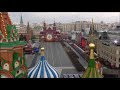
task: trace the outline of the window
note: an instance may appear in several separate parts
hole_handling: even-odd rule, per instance
[[[9,72],[9,64],[7,63],[6,62],[3,66],[4,71],[5,70],[8,70]]]
[[[17,72],[18,75],[19,71],[19,69]]]

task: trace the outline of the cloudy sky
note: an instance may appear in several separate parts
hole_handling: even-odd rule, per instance
[[[94,20],[94,22],[98,22],[103,21],[107,23],[116,22],[120,21],[119,20],[120,13],[118,12],[9,12],[9,14],[11,18],[13,23],[19,23],[20,21],[20,17],[22,13],[23,18],[23,22],[26,24],[29,20],[30,23],[40,23],[45,20],[48,23],[53,23],[54,19],[57,22],[65,23],[69,22],[80,21],[91,21],[92,17]]]

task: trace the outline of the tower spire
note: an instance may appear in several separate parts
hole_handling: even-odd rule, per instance
[[[74,31],[76,31],[76,23],[75,21],[74,27]]]
[[[27,29],[27,33],[30,29],[30,27],[29,22],[28,20]]]
[[[94,26],[93,19],[92,17],[92,22],[90,26],[89,37],[90,35],[90,42],[94,42],[93,41],[94,36],[93,38],[94,35]]]
[[[23,21],[22,14],[21,12],[20,24],[21,25],[23,25]]]
[[[55,19],[54,17],[54,25],[53,23],[54,27],[56,26]]]
[[[46,26],[45,19],[44,20],[43,30],[46,30]]]
[[[56,28],[55,17],[54,19],[53,30],[56,30]]]
[[[92,36],[94,33],[93,32],[94,28],[93,17],[92,19]]]

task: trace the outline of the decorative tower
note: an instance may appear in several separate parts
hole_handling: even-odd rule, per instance
[[[28,34],[30,30],[30,26],[28,21],[27,28],[27,32]]]
[[[95,40],[98,39],[99,35],[97,31],[96,29],[95,31],[93,20],[92,18],[92,23],[90,27],[89,36],[89,42],[95,43]]]
[[[56,24],[54,20],[53,29],[54,30],[56,30]]]
[[[74,31],[76,31],[76,26],[77,26],[75,21],[74,27]]]
[[[93,35],[94,33],[94,27],[93,18],[92,20],[92,24],[91,22],[90,28],[89,35]]]
[[[90,54],[89,58],[90,58],[87,69],[86,70],[82,77],[83,78],[103,78],[103,77],[96,66],[96,64],[94,56],[94,52],[95,44],[91,43],[89,44],[90,50]]]
[[[44,20],[44,23],[43,30],[46,30],[46,24]]]
[[[13,26],[9,17],[8,12],[0,12],[0,77],[3,78],[16,78],[25,77],[27,74],[26,75],[27,71],[25,64],[25,60],[23,52],[23,48],[26,43],[27,42],[20,42],[19,39],[16,27],[15,26],[14,24]]]
[[[41,48],[41,56],[40,60],[36,66],[32,68],[28,74],[28,78],[59,78],[59,76],[57,72],[54,67],[53,67],[49,64],[45,58],[44,53],[45,55],[44,50],[44,48]]]
[[[23,25],[23,20],[22,15],[21,13],[20,24],[22,27]]]

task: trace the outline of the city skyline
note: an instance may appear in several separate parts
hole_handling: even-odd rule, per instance
[[[0,78],[120,78],[120,23],[106,23],[109,22],[116,22],[120,20],[120,14],[116,12],[117,13],[92,13],[88,12],[84,13],[70,12],[50,12],[42,13],[44,12],[39,13],[35,12],[36,13],[28,12],[29,13],[21,12],[10,13],[6,12],[0,12]],[[42,23],[45,18],[46,24]],[[24,16],[22,21],[21,14]],[[26,25],[27,21],[31,22]],[[58,23],[54,24],[54,20]],[[20,24],[15,24],[16,21]],[[60,21],[63,24],[59,24]],[[76,23],[70,23],[74,21]],[[103,21],[104,23],[100,22]]]
[[[20,18],[22,14],[23,20],[23,21],[25,24],[29,21],[31,23],[41,23],[45,20],[48,23],[53,23],[55,19],[56,22],[65,23],[73,22],[78,21],[91,21],[93,17],[94,21],[94,22],[98,22],[98,23],[102,21],[106,23],[110,23],[119,22],[119,12],[9,12],[9,14],[13,23],[20,23]]]

